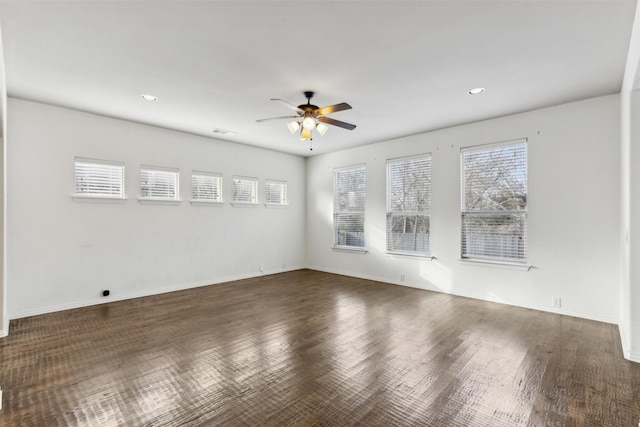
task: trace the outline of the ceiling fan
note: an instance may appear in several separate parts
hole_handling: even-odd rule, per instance
[[[331,125],[350,130],[352,130],[357,126],[352,124],[326,117],[327,114],[351,109],[352,107],[346,103],[341,103],[320,108],[310,103],[311,99],[314,95],[314,91],[305,91],[304,95],[307,99],[307,103],[295,106],[281,99],[272,98],[271,101],[279,101],[295,111],[297,115],[275,117],[256,120],[258,122],[262,122],[271,120],[292,119],[287,125],[292,135],[300,128],[300,135],[302,140],[312,140],[312,130],[315,128],[321,136],[325,134],[328,129],[327,125]]]

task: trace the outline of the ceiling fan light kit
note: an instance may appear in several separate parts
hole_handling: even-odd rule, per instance
[[[329,128],[325,125],[321,123],[316,124],[316,128],[319,134],[322,136],[326,133]]]
[[[300,127],[300,123],[297,122],[297,121],[294,121],[287,123],[287,125],[289,129],[292,134],[296,132]]]
[[[300,136],[302,140],[312,140],[312,130],[316,130],[322,136],[328,131],[328,125],[340,127],[344,129],[351,130],[355,129],[356,125],[333,119],[324,115],[346,110],[353,108],[348,103],[342,103],[328,106],[321,108],[310,103],[311,99],[314,95],[314,91],[305,91],[304,95],[307,99],[307,103],[295,106],[281,99],[275,98],[270,99],[273,101],[279,101],[296,112],[298,116],[283,116],[257,120],[257,122],[284,119],[296,119],[287,123],[288,130],[293,134],[300,130]]]

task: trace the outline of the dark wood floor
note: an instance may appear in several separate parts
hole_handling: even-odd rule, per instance
[[[4,394],[0,426],[74,426],[319,425],[548,426],[636,426],[640,417],[640,365],[623,360],[617,326],[581,319],[306,270],[26,318],[12,321],[10,336],[0,340],[0,381]]]

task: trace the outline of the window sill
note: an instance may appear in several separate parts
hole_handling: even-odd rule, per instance
[[[288,206],[288,204],[271,204],[265,203],[265,207],[268,208],[277,208],[281,209],[289,207]]]
[[[138,202],[141,204],[158,205],[179,205],[181,202],[181,200],[158,199],[143,198],[138,198]]]
[[[482,266],[480,267],[499,268],[513,270],[524,271],[528,271],[533,268],[533,265],[526,264],[522,263],[505,261],[489,260],[482,259],[460,258],[459,261],[464,264]]]
[[[254,208],[259,206],[259,204],[257,203],[246,203],[236,202],[232,202],[231,205],[233,207],[245,207]]]
[[[124,203],[128,200],[126,198],[106,197],[99,196],[77,195],[73,195],[71,196],[74,201],[86,203]]]
[[[195,200],[190,200],[190,204],[194,206],[219,207],[224,206],[224,202],[215,201]]]
[[[436,259],[436,257],[432,255],[416,254],[412,253],[394,252],[387,251],[385,255],[396,257],[404,257],[415,258],[424,259],[432,261],[432,260]]]
[[[367,249],[362,247],[343,246],[339,245],[333,245],[332,248],[333,250],[343,252],[347,252],[364,254],[368,253]]]

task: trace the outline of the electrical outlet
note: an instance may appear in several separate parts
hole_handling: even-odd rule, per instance
[[[259,271],[262,272],[264,272],[264,268],[261,264],[259,267]]]
[[[552,307],[559,308],[561,307],[561,297],[552,297]]]
[[[400,280],[403,281],[405,280],[405,275],[404,273],[400,273]]]

